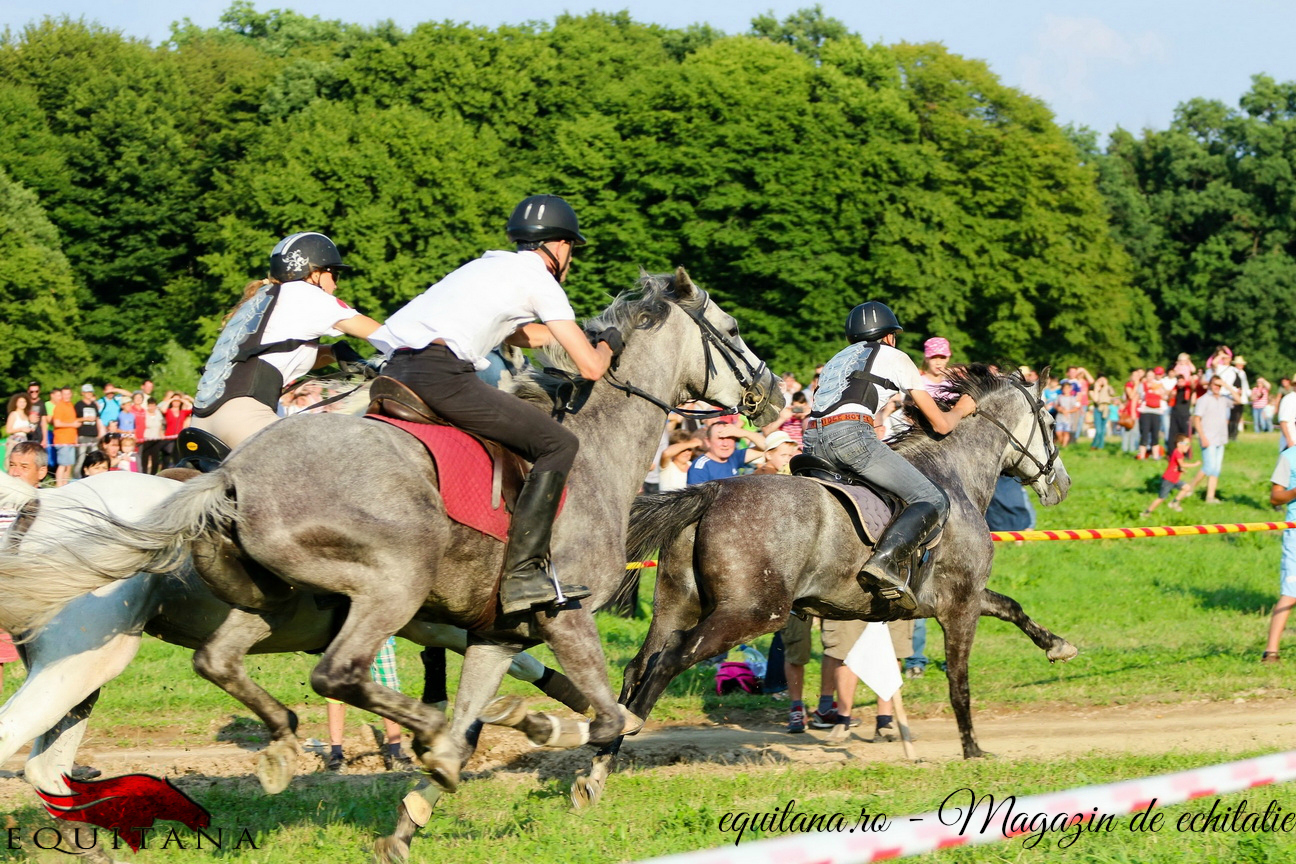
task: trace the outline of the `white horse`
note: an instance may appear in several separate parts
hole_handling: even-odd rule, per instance
[[[145,632],[172,643],[196,649],[225,619],[230,607],[215,598],[205,584],[190,571],[164,577],[146,572],[109,584],[68,604],[41,630],[18,645],[29,674],[20,688],[0,709],[0,763],[8,759],[30,740],[33,744],[24,773],[33,786],[49,792],[70,794],[62,775],[69,773],[101,687],[120,674],[134,657]],[[39,491],[7,475],[0,475],[0,511],[35,505],[35,518],[18,520],[0,540],[0,549],[13,544],[25,551],[57,554],[60,549],[75,548],[77,525],[89,527],[105,514],[122,521],[134,521],[144,516],[183,485],[175,480],[129,472],[107,472],[55,489]],[[255,647],[257,654],[325,648],[333,634],[334,611],[318,609],[312,596],[306,596],[292,621]],[[526,653],[516,654],[509,672],[513,677],[536,684],[541,690],[581,713],[588,704],[566,678]],[[396,634],[423,646],[448,648],[462,654],[467,646],[466,632],[452,626],[413,622]]]

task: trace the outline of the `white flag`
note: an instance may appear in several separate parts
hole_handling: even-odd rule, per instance
[[[844,664],[883,700],[890,699],[903,683],[887,624],[882,622],[869,622],[859,639],[846,656]]]

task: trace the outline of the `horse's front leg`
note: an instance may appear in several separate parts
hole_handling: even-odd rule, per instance
[[[244,657],[256,643],[268,637],[276,626],[287,618],[232,608],[227,618],[203,646],[194,653],[193,667],[199,675],[215,684],[256,714],[266,724],[271,736],[271,744],[258,755],[257,775],[266,794],[277,794],[287,787],[295,773],[295,764],[300,751],[296,736],[297,716],[249,677],[244,664]]]
[[[950,701],[956,719],[965,758],[976,758],[984,755],[976,740],[972,722],[969,683],[969,659],[980,611],[980,600],[975,598],[953,604],[947,615],[937,617],[944,631]]]
[[[589,699],[596,716],[588,725],[588,742],[598,745],[608,744],[622,734],[626,724],[626,718],[612,693],[607,673],[607,665],[600,639],[592,614],[584,608],[577,607],[556,611],[538,611],[535,616],[540,634],[552,649],[563,671],[581,693]]]
[[[980,614],[997,618],[1013,624],[1029,637],[1036,646],[1045,651],[1049,662],[1065,662],[1077,656],[1078,650],[1064,638],[1053,633],[1040,625],[1028,616],[1016,600],[987,589],[982,592]]]

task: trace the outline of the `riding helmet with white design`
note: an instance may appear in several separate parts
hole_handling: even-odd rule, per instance
[[[899,332],[903,329],[891,309],[886,305],[878,301],[868,301],[854,308],[848,315],[845,328],[846,337],[852,344],[864,341],[877,341],[890,333]]]
[[[584,245],[588,242],[580,231],[577,217],[571,206],[562,197],[546,194],[527,197],[513,210],[506,227],[506,233],[510,240],[522,246],[533,248],[543,242],[553,240],[567,240],[577,246]]]
[[[300,232],[284,238],[273,249],[270,258],[270,277],[280,283],[303,279],[315,271],[347,267],[334,243],[329,237],[317,232]]]

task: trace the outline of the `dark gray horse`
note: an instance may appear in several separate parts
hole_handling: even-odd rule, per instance
[[[579,407],[564,420],[582,443],[569,483],[567,505],[555,524],[551,559],[559,574],[591,586],[590,600],[518,625],[496,620],[503,544],[447,519],[438,491],[436,469],[417,440],[386,424],[338,415],[298,415],[271,425],[240,447],[219,470],[186,483],[164,509],[135,526],[112,525],[98,542],[82,544],[55,561],[10,552],[0,556],[0,595],[6,598],[0,626],[26,629],[105,581],[174,566],[187,554],[217,596],[236,607],[210,641],[195,653],[195,668],[263,718],[285,757],[297,751],[291,712],[247,677],[242,658],[253,645],[274,631],[298,591],[346,594],[352,602],[345,622],[311,675],[317,692],[393,720],[413,731],[416,752],[441,785],[452,790],[472,748],[467,729],[483,714],[514,654],[541,641],[549,643],[566,674],[590,701],[596,715],[582,736],[599,745],[616,740],[629,722],[613,697],[591,611],[611,599],[625,577],[625,534],[631,504],[657,447],[667,408],[695,398],[737,407],[761,424],[777,417],[775,378],[739,339],[736,323],[680,270],[670,277],[643,277],[637,292],[618,298],[590,327],[618,326],[627,337],[616,373],[571,397]],[[384,639],[415,618],[464,626],[470,633],[450,736],[440,710],[371,682],[367,669]],[[529,721],[528,734],[547,743],[558,741],[542,721]],[[535,381],[522,381],[528,396],[541,397]]]
[[[950,696],[966,758],[982,755],[973,732],[968,684],[968,659],[979,615],[989,614],[1015,621],[1053,659],[1067,659],[1075,653],[1071,645],[1029,621],[1014,600],[986,591],[994,550],[983,515],[1001,472],[1020,478],[1034,488],[1045,506],[1064,499],[1071,483],[1053,442],[1051,420],[1035,389],[981,367],[950,370],[949,387],[958,395],[969,393],[979,409],[943,439],[918,426],[898,438],[895,448],[949,494],[952,508],[940,542],[932,551],[931,571],[917,596],[918,608],[912,613],[861,589],[856,575],[872,550],[861,542],[852,519],[833,494],[811,479],[782,476],[748,476],[708,483],[676,492],[641,497],[632,511],[628,550],[634,558],[660,548],[653,621],[643,647],[626,669],[621,699],[632,712],[645,719],[670,681],[695,663],[783,627],[791,610],[834,620],[884,621],[934,616],[944,628]],[[571,793],[578,809],[599,799],[621,741],[600,751],[589,776],[578,780]]]

